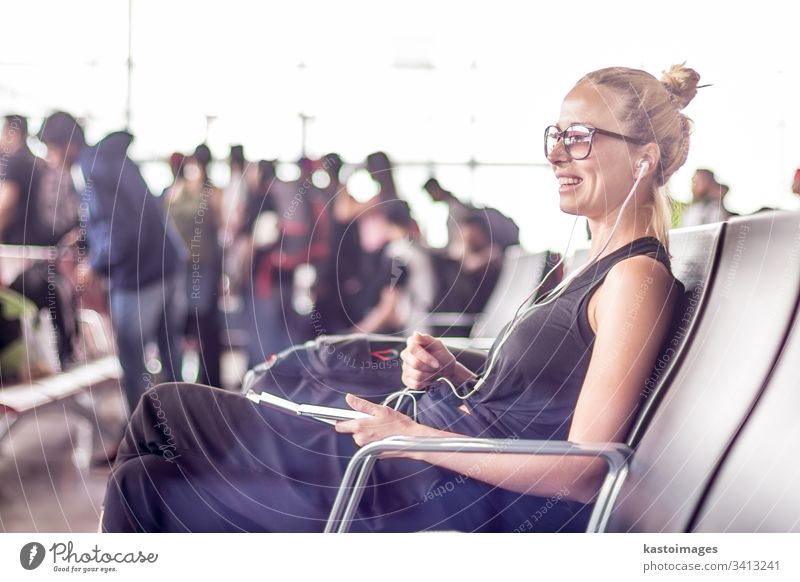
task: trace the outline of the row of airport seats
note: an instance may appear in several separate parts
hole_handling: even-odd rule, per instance
[[[551,441],[516,441],[484,439],[416,439],[398,436],[362,447],[351,460],[325,531],[347,531],[376,458],[384,451],[404,449],[498,453],[597,456],[607,460],[610,469],[595,503],[589,531],[636,532],[712,532],[800,531],[800,498],[794,493],[800,484],[800,464],[793,453],[800,447],[800,424],[793,417],[800,403],[800,319],[797,312],[800,293],[800,212],[770,212],[700,227],[672,230],[670,240],[673,274],[684,283],[686,291],[661,354],[643,391],[641,411],[624,443],[577,444]],[[470,350],[466,351],[473,367],[480,356]]]
[[[108,322],[95,311],[84,309],[79,312],[83,345],[88,360],[56,374],[14,384],[0,386],[0,454],[2,454],[4,442],[16,425],[25,418],[55,410],[61,411],[65,414],[84,419],[91,428],[90,441],[76,443],[75,459],[101,462],[109,452],[116,449],[120,433],[119,419],[110,419],[96,410],[96,396],[102,391],[119,389],[122,376],[122,371],[114,350]]]
[[[107,451],[115,451],[120,433],[119,419],[111,420],[98,413],[94,404],[98,391],[119,389],[122,371],[116,355],[109,319],[90,309],[80,309],[76,315],[81,328],[79,353],[83,356],[69,368],[48,376],[12,383],[0,383],[0,455],[5,453],[7,439],[16,425],[25,418],[55,410],[84,419],[92,429],[90,443],[77,443],[75,458],[102,461]],[[0,278],[5,283],[11,280],[37,261],[52,261],[54,255],[51,248],[0,245]],[[31,341],[54,338],[55,333],[48,308],[40,311],[40,318],[47,328]]]

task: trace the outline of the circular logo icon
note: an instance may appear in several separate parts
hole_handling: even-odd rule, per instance
[[[30,542],[23,546],[20,552],[20,562],[23,568],[27,570],[33,570],[40,566],[45,557],[45,549],[43,545],[37,542]]]

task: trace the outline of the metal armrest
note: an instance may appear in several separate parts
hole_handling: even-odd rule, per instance
[[[325,529],[326,533],[346,533],[349,529],[363,494],[366,483],[379,454],[390,451],[444,452],[579,456],[601,457],[608,463],[608,470],[598,494],[586,532],[602,532],[606,527],[610,513],[628,470],[628,459],[632,451],[623,443],[605,443],[577,444],[566,441],[503,439],[412,437],[397,436],[368,444],[357,451],[349,463],[341,483]]]

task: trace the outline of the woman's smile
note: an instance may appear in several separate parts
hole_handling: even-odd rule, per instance
[[[559,193],[573,192],[583,181],[583,179],[575,175],[561,174],[556,174],[559,184]]]

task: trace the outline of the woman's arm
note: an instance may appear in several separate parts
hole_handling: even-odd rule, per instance
[[[609,273],[597,294],[595,315],[597,330],[590,364],[578,400],[568,439],[576,443],[623,441],[638,408],[640,393],[668,330],[677,296],[671,275],[661,265],[646,257],[633,257],[618,264]],[[583,502],[589,502],[596,494],[607,467],[602,459],[569,457],[421,452],[406,455],[503,488],[523,493],[548,496],[568,491],[566,497]],[[351,401],[355,408],[375,415],[375,418],[337,424],[339,432],[352,432],[359,446],[394,435],[438,437],[463,436],[421,425],[390,409],[388,413],[378,406],[365,401]],[[354,431],[355,423],[362,424]]]

